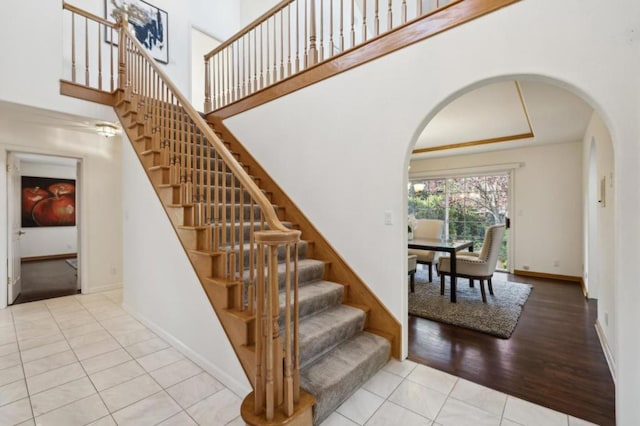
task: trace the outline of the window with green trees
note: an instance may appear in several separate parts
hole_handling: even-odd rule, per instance
[[[459,240],[473,240],[475,251],[480,250],[484,237],[485,229],[493,224],[504,223],[508,212],[509,176],[505,174],[495,175],[460,177],[441,179],[424,179],[412,180],[409,185],[408,212],[418,219],[440,219],[445,221],[445,238]],[[498,269],[507,269],[507,245],[508,229],[504,237],[498,262]]]

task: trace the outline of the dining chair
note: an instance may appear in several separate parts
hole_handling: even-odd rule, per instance
[[[456,255],[456,277],[469,278],[471,287],[474,279],[479,279],[482,299],[485,304],[487,300],[483,281],[488,280],[488,287],[490,295],[494,295],[491,279],[496,267],[505,229],[505,224],[501,224],[488,227],[485,232],[484,242],[479,253],[470,253],[462,252]],[[444,281],[446,275],[451,275],[451,257],[445,256],[439,258],[438,271],[440,276],[441,294],[444,294]]]
[[[417,224],[413,232],[414,239],[441,239],[444,225],[444,221],[433,219],[418,219]],[[417,264],[426,264],[428,268],[429,282],[432,282],[432,267],[437,261],[439,254],[430,250],[408,249],[408,255],[417,255]]]

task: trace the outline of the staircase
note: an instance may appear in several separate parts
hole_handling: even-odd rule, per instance
[[[359,308],[343,304],[345,297],[345,284],[325,280],[327,263],[307,256],[311,242],[301,240],[298,247],[300,383],[301,388],[317,398],[312,421],[319,423],[385,364],[390,355],[390,344],[387,339],[365,331],[368,312],[366,307]],[[149,123],[153,122],[154,116],[145,111],[145,101],[136,96],[122,97],[116,106],[117,113],[145,169],[164,205],[183,245],[200,277],[204,277],[203,287],[222,320],[231,329],[244,329],[240,351],[251,351],[253,343],[250,328],[244,326],[255,319],[235,306],[234,283],[213,276],[210,265],[204,260],[212,255],[203,246],[204,238],[197,238],[202,229],[193,225],[193,218],[189,212],[194,206],[177,202],[181,197],[181,186],[170,182],[168,170],[162,163],[162,152]],[[224,216],[229,219],[236,215],[260,215],[258,210],[240,202],[241,197],[245,203],[249,200],[245,192],[227,190],[224,194]],[[280,318],[284,318],[285,304],[285,250],[278,250],[278,270]],[[193,143],[197,150],[195,174],[201,174],[202,158],[207,156],[196,141],[201,138],[198,130],[192,132]],[[249,251],[245,249],[241,263],[245,280],[249,281]],[[227,234],[232,232],[232,222],[221,224]],[[185,116],[184,110],[176,109],[172,114]],[[247,244],[250,233],[246,228],[243,233]],[[285,222],[285,226],[292,227],[296,225]],[[229,247],[223,247],[222,251],[229,251]],[[214,154],[209,152],[208,157],[213,158]],[[218,180],[224,178],[219,172]]]

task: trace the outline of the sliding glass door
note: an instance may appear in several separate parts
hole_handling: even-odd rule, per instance
[[[410,180],[409,189],[408,212],[419,219],[440,219],[445,221],[445,238],[450,239],[474,240],[474,250],[479,251],[483,241],[486,228],[494,224],[505,223],[508,215],[509,189],[509,175],[505,173],[479,176],[470,176],[435,179],[424,179]],[[508,257],[507,242],[509,229],[505,233],[497,268],[501,270],[508,270]]]

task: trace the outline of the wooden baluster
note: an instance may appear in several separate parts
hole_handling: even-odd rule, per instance
[[[406,0],[402,0],[402,24],[406,23],[407,19],[407,5]]]
[[[304,30],[303,37],[304,49],[303,64],[305,69],[308,68],[309,64],[308,56],[307,43],[308,37],[307,39],[308,17],[308,0],[304,0],[304,17],[303,15],[304,23]]]
[[[245,216],[244,211],[245,205],[244,198],[244,194],[242,186],[239,181],[237,188],[239,203],[239,222],[238,220],[239,227],[238,246],[239,250],[238,261],[238,273],[237,280],[242,283],[239,287],[240,291],[240,299],[243,310],[247,309],[242,299],[245,285],[244,286],[243,274],[245,263],[245,251],[244,247],[245,237],[244,227],[245,223]]]
[[[231,102],[232,102],[230,90],[230,83],[229,60],[229,48],[224,48],[224,68],[223,73],[225,77],[225,106]]]
[[[375,0],[375,7],[374,26],[374,32],[375,36],[379,35],[379,29],[380,31],[379,24],[379,0]],[[416,0],[419,1],[421,0]]]
[[[269,20],[268,18],[265,22],[266,28],[266,43],[265,41],[266,49],[266,86],[269,86],[271,84],[270,67],[270,52],[269,47],[270,45],[269,40],[270,42],[269,36],[270,38],[269,29]]]
[[[254,62],[253,83],[253,90],[254,92],[258,90],[259,90],[258,83],[258,65],[257,54],[258,50],[257,41],[257,29],[255,28],[253,29],[254,41]]]
[[[250,88],[250,58],[251,60],[250,53],[250,35],[248,34],[243,37],[243,71],[244,93],[246,97],[251,93]]]
[[[238,88],[239,98],[243,98],[245,96],[244,85],[244,66],[245,62],[244,57],[245,52],[244,49],[244,37],[238,40]]]
[[[350,25],[351,43],[351,47],[355,47],[355,13],[354,0],[351,0],[351,20]]]
[[[422,16],[423,11],[422,0],[416,0],[417,8],[417,13],[416,17],[418,17]]]
[[[161,79],[160,83],[161,99],[161,110],[162,110],[160,122],[160,135],[162,142],[161,164],[164,166],[170,166],[170,155],[168,137],[168,123],[169,111],[167,103],[168,103],[168,98],[167,87]]]
[[[363,0],[362,13],[363,17],[362,26],[363,35],[362,36],[362,40],[363,42],[367,40],[367,18],[366,7],[367,1]]]
[[[289,244],[285,244],[285,325],[284,364],[284,410],[286,415],[290,417],[293,413],[294,405],[293,380],[292,347],[291,331],[291,263],[290,254],[291,248]]]
[[[234,43],[235,47],[236,46],[234,50],[236,59],[236,63],[235,70],[234,74],[236,75],[236,101],[242,97],[241,90],[242,82],[241,84],[240,65],[241,61],[240,48],[240,42],[239,40]]]
[[[329,40],[328,53],[327,57],[332,57],[334,53],[334,15],[333,6],[334,0],[329,0],[329,5],[330,9],[329,16],[330,21],[329,28]]]
[[[222,87],[222,77],[223,79],[222,70],[222,53],[218,53],[216,56],[216,60],[215,64],[216,68],[215,76],[214,85],[215,86],[213,90],[215,100],[216,108],[222,108],[224,105],[224,90]]]
[[[176,132],[177,124],[177,118],[175,112],[175,102],[173,93],[171,93],[167,90],[168,94],[170,93],[170,102],[167,107],[169,108],[168,130],[169,134],[168,140],[170,145],[169,149],[170,157],[170,167],[169,171],[170,177],[170,182],[172,185],[178,183],[179,177],[177,166],[177,136]]]
[[[277,68],[277,21],[275,13],[273,16],[273,72],[272,70],[273,83],[276,83],[278,81]]]
[[[263,32],[264,25],[260,24],[260,88],[261,88],[265,87],[264,72],[263,49],[262,51],[263,43],[264,39]]]
[[[205,57],[204,61],[205,73],[205,92],[204,109],[205,113],[212,110],[211,95],[211,88],[210,65],[210,60]]]
[[[236,71],[237,67],[235,66],[235,62],[234,60],[236,56],[235,49],[235,42],[229,46],[230,54],[230,66],[231,84],[230,82],[231,97],[232,101],[238,100],[238,96],[236,90]]]
[[[265,310],[265,288],[264,251],[264,245],[258,242],[257,271],[256,306],[255,358],[256,372],[255,392],[254,390],[255,400],[255,414],[260,414],[263,408],[266,404],[265,397],[265,383],[266,379],[264,370],[265,368],[264,362],[265,356],[265,345],[267,338],[267,334],[264,326],[267,326],[267,313]]]
[[[343,0],[340,0],[340,32],[339,36],[340,40],[340,52],[344,51],[344,9]]]
[[[220,187],[220,173],[219,156],[217,150],[214,150],[214,187],[213,220],[213,247],[213,251],[219,251],[220,228],[219,215],[219,210],[220,202],[219,200],[221,188]]]
[[[324,5],[324,0],[320,0],[320,29],[319,34],[320,32],[319,47],[320,45],[319,54],[319,61],[323,61],[324,59]]]
[[[110,40],[112,41],[110,44],[110,91],[113,92],[114,90],[114,59],[113,61],[114,55],[114,50],[113,35],[114,37],[113,31],[113,27],[109,27],[110,35]]]
[[[227,104],[232,103],[234,99],[233,96],[233,88],[232,90],[233,84],[231,75],[232,73],[232,67],[231,63],[232,59],[231,45],[224,49],[226,53],[225,58],[226,70],[225,68],[226,82]]]
[[[285,50],[284,49],[284,11],[282,8],[280,11],[280,80],[285,78],[285,76],[284,71],[285,73],[284,66],[284,54]]]
[[[222,175],[221,177],[222,181],[221,186],[221,190],[222,200],[220,209],[221,219],[221,225],[224,227],[230,226],[227,222],[227,216],[226,212],[227,206],[226,198],[227,182],[227,175],[226,177],[228,171],[226,163],[222,163]],[[227,234],[226,229],[223,228],[221,238],[221,244],[224,249],[227,245]],[[231,231],[229,228],[229,235]]]
[[[291,57],[291,2],[287,7],[287,13],[288,21],[287,19],[288,24],[287,28],[287,41],[288,51],[287,72],[287,76],[290,76],[292,72]]]
[[[293,346],[293,393],[294,401],[298,402],[300,396],[299,373],[300,368],[299,363],[300,356],[299,355],[299,285],[298,262],[299,254],[298,249],[299,245],[296,241],[294,248],[294,268],[293,272],[294,282],[293,286],[294,292],[293,311],[294,315],[293,324],[293,335],[294,339]]]
[[[315,0],[310,0],[309,23],[309,51],[308,62],[307,66],[315,65],[318,61],[318,53],[316,45],[316,21]]]
[[[89,18],[85,17],[85,86],[90,86],[90,82],[89,61],[89,50],[88,46],[89,42],[88,37],[88,19]]]
[[[72,59],[71,57],[72,65],[72,82],[76,83],[76,56],[75,33],[75,13],[72,12],[71,19],[71,26],[72,24],[71,31],[71,52]]]
[[[211,227],[211,193],[212,189],[211,182],[211,153],[212,147],[207,139],[203,137],[203,144],[205,147],[206,169],[206,177],[205,194],[204,218],[204,222],[206,226]],[[210,236],[210,229],[207,229],[206,236],[207,242],[206,246],[209,250],[213,250],[212,243]],[[212,188],[216,191],[217,191],[217,188]]]
[[[230,196],[230,213],[229,217],[231,225],[230,242],[229,242],[231,254],[230,259],[231,261],[235,260],[235,252],[237,248],[237,236],[236,227],[238,224],[236,220],[237,213],[236,208],[237,203],[235,191],[235,185],[236,179],[235,175],[231,174],[230,179],[230,188],[229,192]],[[232,280],[235,280],[235,276],[236,264],[233,262],[230,269],[230,276]],[[240,304],[239,292],[236,292],[236,307],[240,307],[241,303]]]
[[[249,303],[248,308],[248,313],[253,316],[255,309],[254,293],[255,291],[255,270],[256,266],[255,261],[255,245],[254,241],[255,215],[255,206],[253,197],[250,198],[249,229],[249,277],[248,300]],[[257,338],[259,338],[259,334],[256,334]]]
[[[102,68],[102,24],[99,23],[97,24],[98,28],[98,82],[98,89],[101,90],[103,85],[102,82],[103,77]]]
[[[193,128],[191,120],[186,113],[184,113],[185,119],[185,132],[186,154],[186,166],[187,174],[186,178],[187,192],[187,204],[193,204],[194,198],[193,175]]]
[[[297,0],[296,3],[296,73],[300,71],[300,57],[299,52],[300,48],[299,35],[299,23],[300,19],[299,12],[299,5],[302,0]]]
[[[276,403],[276,377],[275,364],[277,360],[274,356],[276,346],[274,341],[279,331],[277,323],[277,314],[274,313],[274,307],[273,298],[277,296],[277,280],[277,247],[273,246],[268,246],[268,258],[267,291],[266,299],[267,307],[267,325],[268,327],[266,336],[267,340],[266,345],[266,384],[265,388],[266,396],[266,420],[273,420]],[[276,321],[275,328],[273,321],[275,315]]]
[[[393,21],[392,4],[393,0],[388,0],[388,28],[386,29],[391,30],[393,26]]]

